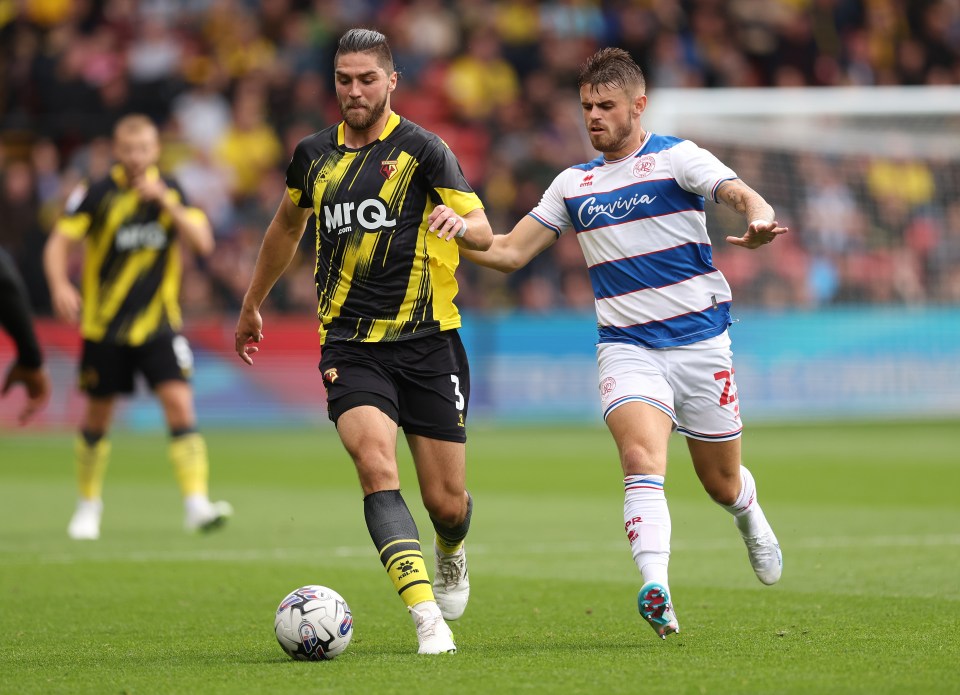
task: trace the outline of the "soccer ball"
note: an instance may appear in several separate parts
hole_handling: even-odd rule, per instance
[[[351,611],[344,599],[336,592],[326,587],[317,585],[308,585],[297,589],[286,596],[277,608],[275,620],[275,633],[279,644],[288,655],[297,660],[330,660],[342,653],[350,643],[353,632],[353,621]]]

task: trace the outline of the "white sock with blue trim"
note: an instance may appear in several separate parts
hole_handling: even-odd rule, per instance
[[[644,579],[644,582],[655,581],[667,586],[670,549],[671,523],[668,507],[664,492],[664,476],[654,475],[629,475],[624,478],[625,499],[624,504],[625,531],[630,542],[634,560]]]

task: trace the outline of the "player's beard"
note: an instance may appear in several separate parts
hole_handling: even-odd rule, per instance
[[[631,136],[633,131],[633,125],[631,121],[617,126],[610,132],[594,133],[587,131],[592,145],[596,150],[603,153],[618,152],[625,148],[626,144]]]
[[[339,106],[342,116],[349,127],[357,131],[367,131],[384,114],[388,96],[389,95],[385,93],[381,101],[369,106],[368,110],[364,111],[350,110],[347,108],[351,105],[349,101],[339,101]]]

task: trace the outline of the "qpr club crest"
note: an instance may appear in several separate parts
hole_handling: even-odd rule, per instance
[[[398,171],[398,160],[385,160],[381,162],[380,173],[388,180],[392,179]]]
[[[640,178],[645,178],[653,172],[655,165],[655,159],[653,155],[646,154],[648,155],[642,155],[634,164],[632,172],[635,177]]]
[[[616,380],[612,377],[606,377],[601,382],[599,386],[602,401],[606,401],[616,387]]]

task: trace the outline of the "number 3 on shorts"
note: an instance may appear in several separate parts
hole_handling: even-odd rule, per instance
[[[464,398],[460,390],[460,384],[459,379],[457,375],[450,375],[451,380],[454,385],[454,393],[456,397],[456,404],[455,406],[458,411],[462,411],[465,405]]]

